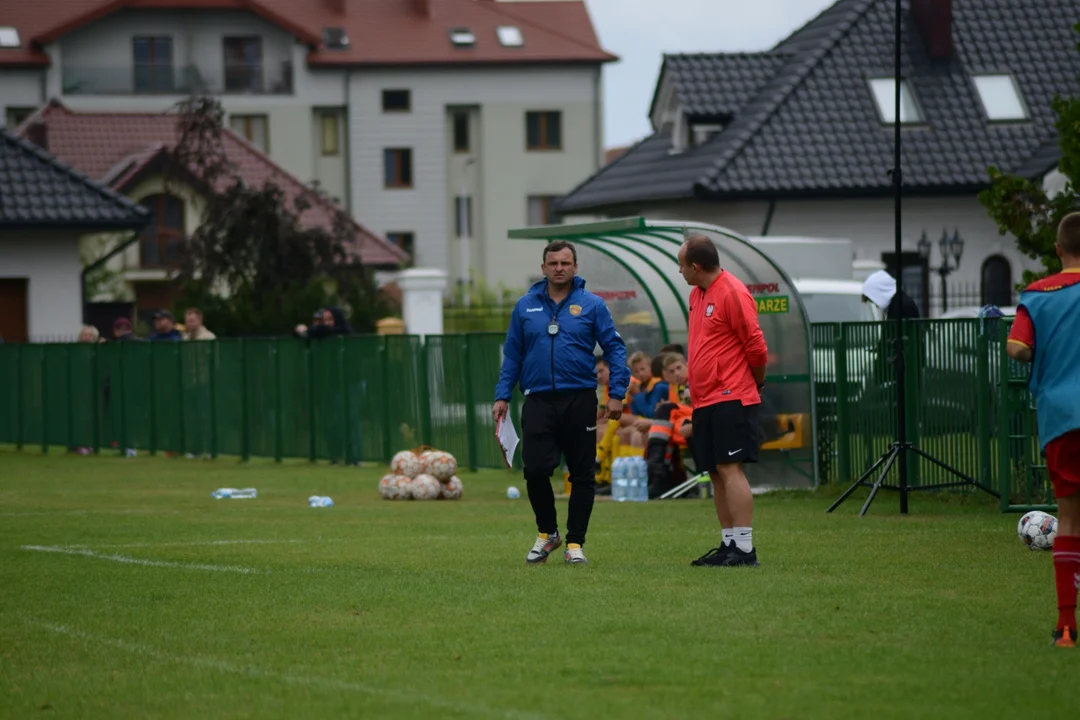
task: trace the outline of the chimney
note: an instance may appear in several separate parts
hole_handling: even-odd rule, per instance
[[[430,19],[434,17],[434,6],[437,0],[413,0],[414,10],[420,15],[425,18]]]
[[[345,4],[346,6],[346,0],[323,0],[324,7],[331,12],[337,14],[344,15],[346,11]]]
[[[25,139],[44,150],[48,151],[48,136],[47,127],[44,122],[39,120],[29,125],[25,132]]]
[[[941,60],[953,57],[952,25],[952,0],[911,0],[911,12],[930,58]]]

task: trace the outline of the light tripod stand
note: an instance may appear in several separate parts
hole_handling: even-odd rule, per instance
[[[900,514],[909,514],[909,492],[973,486],[994,495],[998,494],[965,473],[933,457],[907,440],[904,347],[904,327],[899,306],[896,313],[893,366],[895,371],[896,407],[896,439],[885,453],[850,486],[826,511],[830,513],[838,507],[859,487],[870,487],[870,492],[858,515],[865,515],[880,489],[898,490],[900,498]],[[901,128],[901,105],[902,9],[901,0],[895,0],[894,57],[894,162],[891,172],[894,189],[895,245],[893,273],[897,283],[897,293],[901,292],[902,283],[901,246],[902,223],[901,218],[902,191],[901,154],[902,139]],[[908,458],[910,453],[927,460],[956,477],[957,481],[912,487],[908,483]],[[897,487],[884,485],[884,480],[895,465],[898,473]],[[868,480],[876,473],[878,478],[872,483]]]

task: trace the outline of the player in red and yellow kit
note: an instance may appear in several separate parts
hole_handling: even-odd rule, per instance
[[[1076,603],[1080,574],[1080,213],[1072,213],[1063,219],[1058,228],[1057,250],[1062,262],[1062,272],[1032,283],[1024,292],[1008,342],[1008,355],[1015,360],[1032,364],[1030,388],[1035,401],[1040,444],[1043,449],[1058,505],[1058,532],[1053,549],[1059,617],[1053,636],[1055,644],[1062,647],[1075,647],[1077,639]]]

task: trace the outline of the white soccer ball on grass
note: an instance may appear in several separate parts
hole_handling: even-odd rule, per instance
[[[397,453],[393,457],[390,464],[390,469],[393,474],[402,475],[408,478],[413,479],[425,471],[425,462],[411,451],[406,450]]]
[[[1057,534],[1057,519],[1047,513],[1040,511],[1032,511],[1025,514],[1017,524],[1017,533],[1020,539],[1032,550],[1051,550]]]
[[[393,474],[387,474],[382,477],[379,483],[379,491],[382,498],[389,500],[405,500],[411,498],[411,487],[412,481],[407,477],[403,475]]]
[[[435,451],[428,454],[426,458],[426,468],[425,472],[436,478],[440,482],[445,483],[449,482],[451,478],[455,476],[458,468],[456,460],[452,454],[442,451]]]
[[[430,475],[426,474],[420,474],[412,480],[411,487],[412,498],[418,500],[434,500],[440,497],[442,490],[442,486],[437,479]]]
[[[449,481],[441,485],[441,494],[440,499],[452,500],[456,500],[461,498],[463,491],[463,486],[461,480],[456,475],[451,477]]]

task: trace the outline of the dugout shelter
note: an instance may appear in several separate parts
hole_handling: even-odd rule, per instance
[[[522,228],[509,231],[510,239],[535,242],[571,241],[578,250],[578,272],[586,281],[588,289],[604,298],[630,353],[639,350],[654,355],[663,344],[687,342],[689,287],[678,271],[678,251],[687,237],[696,233],[710,238],[717,247],[722,267],[744,282],[757,301],[759,321],[769,348],[769,368],[761,415],[764,441],[759,464],[747,466],[747,475],[756,490],[817,487],[817,447],[812,375],[811,331],[808,316],[789,276],[770,258],[741,234],[718,226],[693,222],[650,220],[639,216],[595,222]]]

